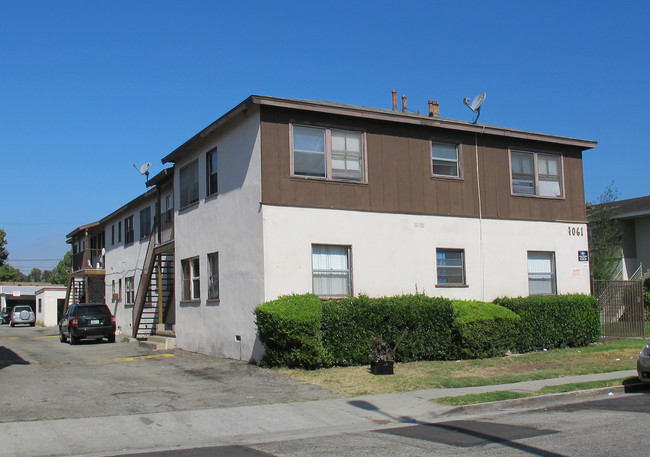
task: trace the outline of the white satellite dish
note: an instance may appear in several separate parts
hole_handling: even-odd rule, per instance
[[[469,103],[469,98],[464,98],[463,103],[470,108],[473,112],[477,112],[477,115],[473,122],[476,123],[480,115],[480,109],[486,97],[486,92],[481,92],[476,96],[471,103]]]
[[[134,168],[136,168],[139,172],[142,175],[146,175],[148,181],[149,177],[149,170],[152,165],[152,163],[148,162],[146,162],[138,169],[136,163],[133,163]]]

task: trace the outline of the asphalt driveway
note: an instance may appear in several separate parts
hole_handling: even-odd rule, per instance
[[[85,341],[76,346],[60,343],[56,328],[28,327],[13,327],[0,325],[0,422],[108,416],[243,406],[331,398],[337,397],[331,392],[278,375],[272,371],[238,361],[216,358],[180,350],[156,351],[141,347],[137,343],[121,341],[118,334],[116,343]]]

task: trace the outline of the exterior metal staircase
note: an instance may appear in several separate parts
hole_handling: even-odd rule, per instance
[[[173,242],[155,244],[155,227],[150,238],[137,290],[133,310],[133,318],[132,337],[140,339],[156,334],[158,324],[164,324],[173,305],[174,289],[174,269]]]

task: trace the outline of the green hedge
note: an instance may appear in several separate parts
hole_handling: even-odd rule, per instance
[[[441,360],[454,358],[456,352],[452,335],[453,315],[453,308],[450,300],[442,298],[432,298],[421,294],[379,298],[370,298],[366,296],[341,300],[328,300],[323,305],[323,345],[332,356],[333,364],[342,366],[368,364],[375,354],[375,338],[387,343],[389,350],[394,348],[404,330],[407,332],[396,353],[396,360],[402,362],[418,360]]]
[[[455,342],[459,358],[466,359],[497,357],[503,356],[509,351],[517,349],[518,331],[521,318],[511,310],[495,304],[475,301],[454,300],[453,305],[455,314],[454,325]]]
[[[322,341],[321,323],[322,315],[322,301],[315,295],[308,294],[297,296],[285,296],[257,307],[254,311],[260,339],[264,347],[265,352],[259,364],[266,366],[284,366],[311,369],[331,365],[331,355],[323,348]]]
[[[575,294],[571,295],[547,296],[539,296],[512,298],[499,298],[494,303],[505,307],[520,315],[518,351],[525,352],[547,348],[583,346],[598,340],[600,332],[600,318],[597,298],[588,295]]]

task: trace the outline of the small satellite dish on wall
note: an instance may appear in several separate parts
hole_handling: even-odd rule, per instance
[[[486,97],[486,92],[481,92],[473,99],[471,103],[469,103],[470,98],[464,98],[463,103],[470,108],[473,112],[477,112],[477,115],[473,122],[473,123],[477,123],[477,121],[480,115],[480,109]]]
[[[136,164],[137,163],[133,163],[134,168],[136,168],[139,172],[142,175],[146,175],[147,181],[149,178],[149,170],[153,163],[147,162],[138,168]]]

